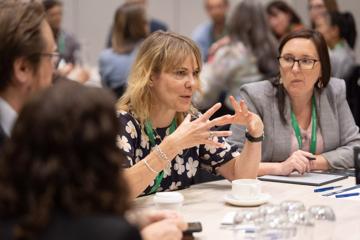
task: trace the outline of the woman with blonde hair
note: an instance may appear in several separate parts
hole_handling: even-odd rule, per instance
[[[186,37],[171,32],[156,32],[148,37],[142,44],[140,48],[129,78],[128,88],[118,104],[119,118],[121,129],[118,139],[118,145],[127,157],[125,174],[128,180],[133,195],[148,194],[159,191],[172,190],[187,187],[194,183],[194,178],[199,168],[206,169],[213,173],[218,173],[230,180],[241,178],[255,178],[260,160],[261,144],[263,133],[263,124],[258,116],[248,111],[244,102],[237,103],[231,96],[231,100],[236,114],[223,116],[210,121],[209,119],[222,105],[218,103],[201,116],[191,105],[192,97],[195,91],[199,90],[199,73],[201,69],[201,58],[199,49],[193,41]],[[248,140],[241,154],[227,143],[224,138],[232,133],[228,131],[216,131],[213,127],[230,123],[245,125],[248,130],[246,134]]]

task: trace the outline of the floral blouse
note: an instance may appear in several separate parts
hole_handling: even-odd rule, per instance
[[[227,162],[240,154],[237,150],[237,146],[230,146],[223,137],[217,138],[218,142],[225,142],[225,148],[216,148],[211,146],[203,145],[196,146],[182,151],[178,154],[164,170],[164,174],[160,186],[156,191],[162,191],[175,190],[187,187],[194,183],[194,177],[197,173],[199,168],[204,169],[216,175],[216,169],[223,164]],[[131,167],[143,159],[151,152],[153,147],[151,145],[148,137],[140,123],[136,118],[133,113],[129,113],[121,110],[118,114],[118,118],[120,122],[120,134],[118,135],[117,144],[128,160],[124,163],[125,167]],[[155,129],[155,140],[156,144],[160,144],[162,139],[169,135],[169,127],[164,128],[159,128]],[[154,180],[145,190],[143,194],[149,194],[151,189],[155,182]]]

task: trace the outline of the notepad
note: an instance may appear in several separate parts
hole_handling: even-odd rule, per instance
[[[265,175],[257,178],[260,180],[265,181],[279,182],[283,183],[298,184],[304,185],[319,186],[345,179],[347,176],[336,175],[332,174],[316,173],[306,173],[302,175],[297,173],[293,173],[288,176]]]

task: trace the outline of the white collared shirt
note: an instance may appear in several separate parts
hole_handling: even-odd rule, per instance
[[[18,114],[17,113],[4,99],[0,97],[0,124],[4,131],[7,136],[10,136],[12,129]]]

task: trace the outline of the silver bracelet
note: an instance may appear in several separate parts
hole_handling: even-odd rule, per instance
[[[155,145],[155,150],[157,154],[161,159],[161,160],[166,161],[169,163],[170,163],[170,161],[166,154],[164,153],[158,145]]]
[[[156,174],[160,173],[159,172],[153,169],[149,164],[146,159],[143,159],[143,161],[147,168],[152,172]]]

